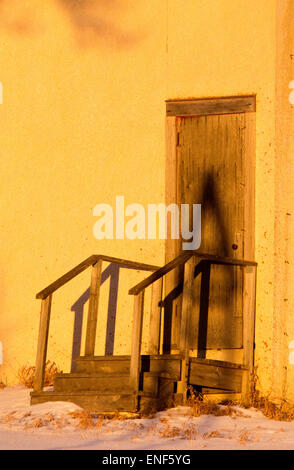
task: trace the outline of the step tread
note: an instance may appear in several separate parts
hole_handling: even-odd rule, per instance
[[[30,396],[84,396],[111,396],[113,395],[118,396],[116,395],[125,396],[135,396],[137,395],[133,392],[127,393],[129,392],[124,392],[120,393],[116,392],[108,392],[86,391],[57,391],[51,390],[53,391],[38,391],[40,392],[34,391],[30,392]]]
[[[54,378],[91,378],[89,379],[96,378],[115,379],[123,378],[127,378],[131,375],[128,373],[109,373],[107,374],[103,372],[99,373],[99,372],[92,373],[77,372],[73,373],[60,373],[55,375]],[[163,372],[151,371],[143,371],[144,376],[150,376],[168,378],[178,380],[178,374],[170,374],[169,372],[161,371]]]
[[[171,374],[167,372],[160,372],[152,371],[150,372],[143,372],[144,376],[147,377],[153,377],[164,378],[176,381],[180,380],[179,379],[179,374]]]
[[[128,360],[130,361],[131,356],[129,355],[119,355],[117,356],[79,356],[75,358],[75,361],[124,361]],[[161,355],[141,355],[142,358],[148,358],[148,357],[153,360],[179,360],[183,358],[183,355],[179,354],[165,354]]]
[[[97,372],[93,373],[89,372],[90,373],[84,372],[75,372],[73,373],[60,373],[55,375],[54,378],[88,378],[92,379],[93,378],[110,379],[110,381],[113,377],[114,379],[125,378],[129,377],[129,373],[120,373],[118,374],[101,372],[101,373]]]
[[[45,396],[51,397],[55,396],[58,397],[62,397],[66,396],[69,397],[82,396],[86,396],[90,397],[92,396],[96,397],[101,396],[101,397],[106,396],[111,396],[130,397],[134,397],[138,396],[151,398],[155,398],[158,396],[155,394],[150,392],[138,391],[138,393],[133,392],[129,393],[123,392],[124,393],[107,392],[85,391],[66,392],[60,391],[43,391],[39,392],[33,391],[29,393],[31,397],[47,397]]]
[[[126,356],[79,356],[75,358],[75,361],[124,361],[129,360],[130,362],[130,355]]]
[[[183,355],[179,354],[165,354],[161,355],[149,355],[150,359],[157,360],[179,360],[183,359]],[[141,356],[144,357],[144,355]],[[146,355],[145,357],[147,357]]]
[[[189,358],[190,362],[195,363],[210,365],[218,367],[222,367],[236,369],[244,370],[248,370],[248,367],[247,367],[242,364],[235,363],[224,361],[211,359],[203,358],[191,357]]]

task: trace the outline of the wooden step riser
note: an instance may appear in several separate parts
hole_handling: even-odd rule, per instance
[[[77,377],[68,375],[63,377],[61,376],[55,377],[54,384],[54,391],[61,392],[89,391],[121,393],[130,393],[131,390],[129,384],[129,376],[120,377],[122,376],[97,377],[93,376]],[[154,376],[149,376],[148,373],[143,375],[143,391],[149,394],[150,393],[155,396],[158,394],[158,377]]]
[[[130,360],[106,360],[90,360],[76,359],[76,364],[75,373],[87,373],[91,374],[95,373],[112,374],[128,374],[130,370]],[[153,372],[160,373],[166,373],[172,376],[176,375],[180,377],[181,369],[181,361],[178,359],[154,359],[152,358],[148,361],[142,359],[143,365],[143,371]]]
[[[90,374],[92,373],[111,374],[109,375],[116,374],[129,374],[130,368],[130,360],[122,361],[106,361],[108,360],[103,361],[99,360],[100,361],[94,361],[96,360],[91,361],[87,360],[88,361],[76,361],[76,365],[75,372],[78,373],[86,373]]]
[[[173,360],[169,359],[170,360],[156,359],[151,359],[150,362],[150,372],[158,373],[163,373],[166,375],[171,375],[169,376],[173,377],[177,376],[179,378],[180,378],[181,374],[181,361],[177,359]]]
[[[242,379],[244,371],[240,369],[233,369],[222,367],[218,367],[210,365],[204,364],[199,364],[191,362],[190,365],[189,383],[194,385],[198,385],[204,387],[213,387],[213,388],[237,392],[235,393],[241,392],[242,383]]]
[[[58,395],[53,392],[49,393],[43,392],[35,395],[31,394],[31,404],[35,404],[57,401],[62,401],[71,402],[91,412],[101,412],[124,411],[134,412],[137,411],[137,399],[132,395],[123,395],[115,394],[108,396],[96,394],[98,395],[89,396],[81,394],[70,394]]]
[[[65,377],[56,377],[54,381],[54,391],[60,392],[91,391],[103,392],[120,393],[130,393],[131,390],[129,384],[129,376],[123,377],[119,376],[101,377],[94,377],[96,376],[88,377],[81,377],[67,376]]]
[[[149,374],[143,374],[143,392],[149,394],[156,396],[158,395],[158,387],[159,381],[158,377],[152,376],[147,375]]]

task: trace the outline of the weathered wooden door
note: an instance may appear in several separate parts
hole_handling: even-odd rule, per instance
[[[253,259],[254,193],[254,170],[253,166],[255,146],[254,138],[255,130],[253,106],[244,109],[238,105],[226,112],[227,101],[221,107],[216,99],[216,107],[208,106],[205,114],[204,100],[199,100],[202,106],[201,113],[197,114],[197,102],[189,108],[189,101],[179,106],[179,113],[184,115],[178,115],[174,106],[174,117],[168,117],[168,123],[167,194],[167,202],[175,201],[179,204],[201,204],[202,217],[201,244],[199,251],[215,255],[245,259]],[[243,309],[242,286],[242,271],[239,267],[223,266],[203,262],[196,268],[193,292],[193,310],[190,323],[192,330],[199,331],[193,338],[191,348],[200,350],[242,348],[242,317]],[[180,297],[174,301],[171,322],[171,348],[177,349],[180,329],[179,325],[181,316]],[[182,250],[181,241],[168,240],[166,247],[167,262]],[[170,289],[175,287],[177,280],[174,276],[170,281]]]

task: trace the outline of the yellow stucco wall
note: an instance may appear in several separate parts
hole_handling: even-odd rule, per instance
[[[0,379],[15,382],[18,368],[25,363],[35,363],[40,302],[34,299],[35,293],[92,253],[100,253],[161,265],[164,260],[164,241],[132,240],[95,240],[92,230],[95,219],[92,214],[95,204],[102,202],[114,205],[116,195],[124,195],[126,204],[136,202],[144,204],[164,202],[165,182],[165,99],[257,93],[256,226],[256,258],[259,263],[257,298],[256,357],[262,391],[281,395],[280,379],[274,379],[278,368],[288,367],[287,379],[283,378],[284,393],[290,397],[294,374],[288,362],[288,344],[294,335],[290,317],[294,307],[291,298],[290,279],[294,279],[293,268],[283,261],[287,253],[289,263],[290,249],[284,238],[291,234],[290,216],[280,215],[290,211],[291,184],[284,186],[286,176],[293,173],[290,147],[284,137],[292,134],[291,107],[288,101],[288,81],[294,79],[289,63],[286,76],[278,73],[288,60],[288,52],[281,53],[280,48],[285,42],[289,45],[293,38],[279,34],[280,10],[286,8],[294,18],[290,1],[264,0],[149,0],[106,0],[92,3],[84,1],[78,9],[74,2],[65,0],[27,1],[1,0],[0,5],[0,66],[4,100],[0,108],[1,140],[1,169],[0,340],[3,344],[4,363],[0,367]],[[69,366],[74,313],[71,308],[88,286],[88,272],[64,288],[54,297],[48,356],[66,370]],[[127,271],[120,279],[121,321],[117,331],[115,350],[127,354],[132,304],[124,292],[145,274]],[[102,310],[106,310],[107,281],[102,289]],[[98,342],[98,352],[103,353],[102,345]],[[287,16],[282,12],[283,21],[287,25]],[[287,124],[287,135],[280,130]],[[283,114],[282,122],[275,119]]]
[[[294,32],[292,27],[294,15],[294,4],[290,1],[279,1],[277,10],[276,101],[276,154],[274,170],[275,176],[275,247],[274,260],[275,272],[273,277],[274,295],[273,324],[273,338],[271,350],[272,354],[273,388],[272,392],[275,397],[294,400],[294,360],[293,356],[294,342],[294,303],[293,292],[294,270],[294,187],[293,183],[294,177],[294,102],[293,98],[294,76]]]

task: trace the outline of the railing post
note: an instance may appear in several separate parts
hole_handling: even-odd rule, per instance
[[[144,303],[144,290],[138,294],[134,296],[133,326],[132,335],[131,355],[130,368],[130,385],[135,393],[138,393],[139,388],[140,366],[140,356],[141,350],[142,330],[143,319]]]
[[[86,335],[85,350],[85,355],[94,355],[95,348],[96,332],[97,325],[98,309],[100,288],[102,267],[102,259],[99,259],[92,267],[89,303],[88,314]]]
[[[189,357],[190,339],[190,335],[194,332],[190,332],[189,323],[190,325],[190,317],[192,313],[193,305],[193,287],[195,263],[194,256],[193,256],[185,263],[184,272],[183,297],[182,300],[182,313],[180,335],[180,350],[183,357],[181,367],[181,379],[177,385],[177,393],[182,394],[183,396],[183,405],[186,401],[187,383],[188,377]]]
[[[161,313],[161,307],[160,303],[162,299],[162,295],[163,277],[162,277],[156,281],[152,284],[151,299],[150,321],[149,326],[149,354],[153,354],[155,355],[159,354],[160,340]]]
[[[251,382],[253,373],[254,363],[254,339],[255,319],[256,297],[256,277],[257,271],[256,266],[249,266],[244,268],[243,314],[243,364],[249,369],[243,372],[242,387],[242,400],[246,402],[249,398]]]
[[[190,345],[190,333],[189,328],[191,312],[193,308],[193,288],[194,274],[195,264],[194,255],[185,263],[184,270],[184,282],[183,287],[182,310],[181,324],[180,335],[180,347],[181,351],[189,349]]]
[[[44,299],[42,299],[40,316],[39,331],[37,351],[36,364],[34,386],[34,391],[38,392],[42,391],[44,384],[45,368],[47,352],[48,337],[50,317],[52,298],[52,293]]]

